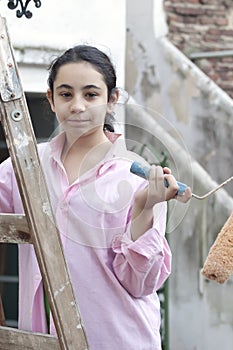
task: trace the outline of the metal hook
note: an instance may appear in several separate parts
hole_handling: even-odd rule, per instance
[[[233,180],[233,176],[227,179],[214,189],[210,191],[204,195],[203,196],[199,196],[193,193],[192,192],[192,197],[197,198],[195,199],[201,200],[205,199],[217,191],[222,187],[226,185],[228,183]]]

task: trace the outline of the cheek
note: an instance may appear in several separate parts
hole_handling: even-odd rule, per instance
[[[58,117],[61,116],[65,113],[67,113],[67,111],[65,107],[65,105],[63,105],[57,102],[56,100],[56,98],[52,104],[51,102],[51,108],[52,110]]]
[[[59,107],[55,106],[53,106],[53,109],[52,109],[55,114],[56,118],[59,123],[61,123],[65,120],[64,113]]]
[[[99,105],[95,107],[92,107],[91,110],[92,118],[93,120],[97,120],[101,122],[104,120],[107,112],[107,105],[105,104],[103,105]]]

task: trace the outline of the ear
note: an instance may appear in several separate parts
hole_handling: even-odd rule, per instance
[[[46,95],[50,105],[52,111],[55,112],[55,108],[52,96],[52,91],[49,89],[48,88]]]
[[[113,113],[116,102],[117,103],[119,96],[119,90],[117,89],[113,89],[115,90],[111,93],[108,103],[107,111],[109,114]]]

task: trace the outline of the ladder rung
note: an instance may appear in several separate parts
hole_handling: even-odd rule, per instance
[[[32,243],[28,225],[25,215],[9,214],[0,214],[0,243],[15,243],[19,244],[26,243]]]
[[[59,343],[57,338],[53,336],[36,333],[30,333],[7,327],[0,327],[1,336],[0,339],[0,349],[15,350],[23,350],[27,349],[38,350],[59,350]]]

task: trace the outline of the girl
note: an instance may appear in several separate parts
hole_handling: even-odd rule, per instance
[[[116,75],[112,63],[106,55],[94,47],[83,45],[69,49],[52,63],[49,74],[47,95],[51,108],[55,113],[62,131],[49,142],[39,145],[39,152],[49,191],[51,202],[61,236],[66,259],[89,345],[91,350],[161,350],[160,331],[160,306],[156,292],[163,284],[169,275],[171,268],[171,253],[165,237],[166,215],[166,201],[176,197],[177,184],[169,169],[152,165],[149,182],[129,172],[132,161],[137,157],[125,149],[124,140],[113,133],[110,117],[119,96],[116,86]],[[52,316],[47,320],[42,280],[33,247],[29,245],[19,246],[19,328],[28,331],[56,334]],[[0,212],[22,213],[23,209],[10,159],[0,166]],[[188,188],[184,197],[185,202],[190,198],[192,192]],[[164,187],[164,178],[169,182],[169,188]]]

